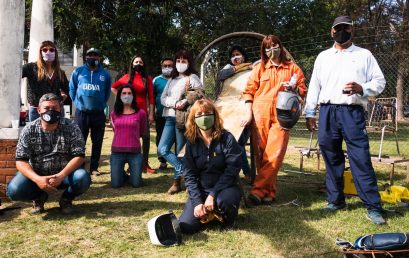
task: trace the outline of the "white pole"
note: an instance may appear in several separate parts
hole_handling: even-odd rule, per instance
[[[0,128],[7,128],[11,127],[11,121],[14,120],[19,119],[20,103],[20,87],[21,71],[23,54],[24,34],[25,7],[24,0],[1,0],[0,3],[0,72]]]

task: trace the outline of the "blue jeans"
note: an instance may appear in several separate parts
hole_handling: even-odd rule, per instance
[[[112,152],[110,157],[111,173],[111,187],[116,188],[123,186],[127,176],[124,170],[125,163],[129,163],[130,175],[130,182],[133,187],[137,187],[141,186],[142,178],[142,169],[143,157],[141,153]]]
[[[167,160],[175,169],[174,175],[174,179],[179,179],[182,175],[183,169],[183,165],[181,161],[177,157],[177,155],[186,143],[186,139],[183,132],[176,128],[176,117],[167,117],[158,148],[159,154]],[[176,140],[176,154],[170,151]]]
[[[17,172],[16,175],[7,186],[7,194],[10,199],[17,201],[25,201],[34,200],[39,198],[43,191],[32,181],[19,172]],[[65,189],[62,195],[62,198],[72,200],[76,197],[82,194],[88,190],[91,184],[91,179],[89,174],[84,168],[79,168],[74,171],[63,180],[58,189]]]
[[[29,110],[28,112],[29,118],[29,122],[31,122],[35,120],[40,116],[38,112],[37,107],[29,106]]]

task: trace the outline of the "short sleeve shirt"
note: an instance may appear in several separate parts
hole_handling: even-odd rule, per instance
[[[16,150],[16,160],[28,161],[36,173],[42,176],[57,174],[66,166],[71,159],[77,156],[85,157],[85,144],[80,130],[77,124],[70,120],[65,118],[61,119],[56,130],[49,132],[44,131],[41,126],[41,117],[26,126],[23,130],[19,139]]]

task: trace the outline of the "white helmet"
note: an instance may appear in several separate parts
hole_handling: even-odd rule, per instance
[[[301,114],[301,100],[300,96],[296,93],[291,91],[280,91],[278,94],[276,107],[277,119],[279,123],[282,128],[288,130],[292,128],[297,122]]]
[[[177,218],[173,212],[169,211],[168,213],[162,214],[153,218],[149,220],[147,224],[150,238],[151,242],[156,245],[166,246],[179,245],[182,240],[182,236],[181,232]]]

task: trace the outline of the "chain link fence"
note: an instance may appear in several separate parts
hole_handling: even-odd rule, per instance
[[[384,92],[377,98],[397,97],[397,110],[393,113],[397,120],[397,135],[401,157],[409,157],[409,97],[407,93],[409,90],[409,38],[408,34],[400,34],[396,31],[392,30],[388,27],[379,27],[373,28],[356,29],[353,41],[355,45],[369,49],[374,55],[384,74],[386,81],[386,86]],[[228,63],[229,58],[228,53],[230,48],[235,45],[240,45],[246,49],[248,57],[248,61],[254,62],[260,59],[260,44],[261,42],[259,38],[243,36],[235,38],[227,38],[211,46],[196,63],[198,69],[201,73],[207,94],[214,99],[221,90],[221,85],[217,80],[217,73],[221,69]],[[318,54],[322,51],[329,48],[333,45],[333,41],[329,35],[319,35],[306,38],[282,42],[304,72],[307,86],[311,77],[315,60]],[[310,135],[306,130],[305,119],[301,118],[291,133],[289,146],[304,147],[308,146]],[[399,156],[396,146],[395,135],[392,133],[385,133],[382,149],[382,156]],[[371,149],[371,154],[378,155],[380,150],[381,138],[381,132],[376,130],[368,131]],[[371,112],[371,107],[369,107],[368,114],[369,119]],[[314,136],[314,142],[316,142],[316,136]],[[396,86],[400,84],[400,88]]]

